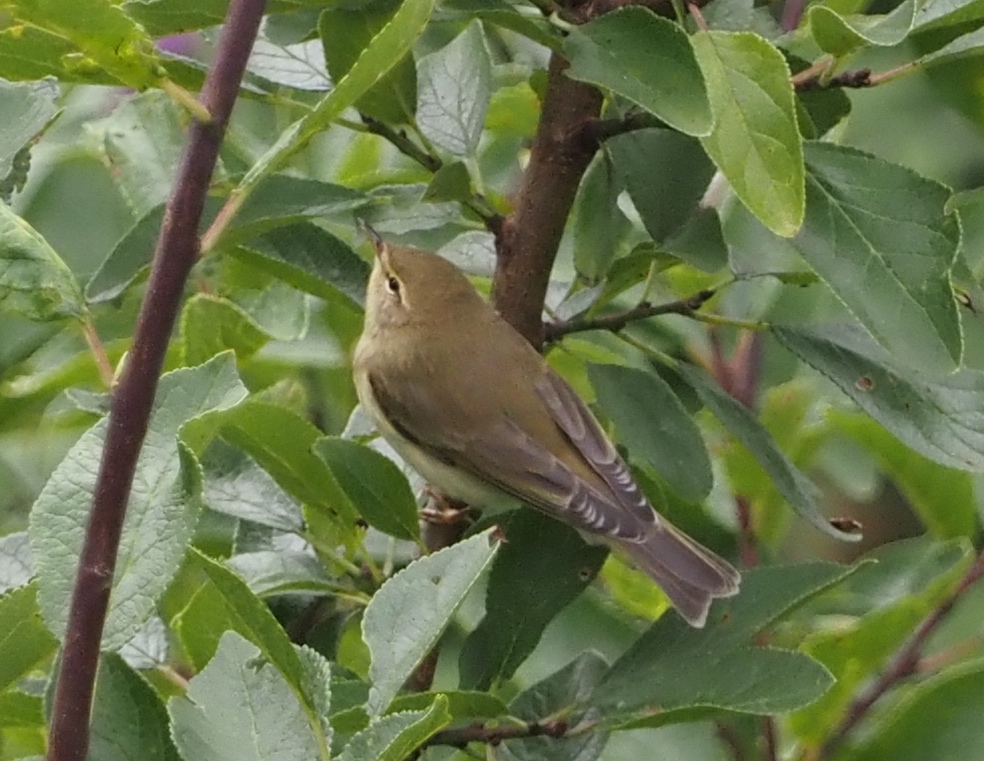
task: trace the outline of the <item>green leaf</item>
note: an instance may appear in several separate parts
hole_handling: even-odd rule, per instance
[[[366,609],[362,622],[363,638],[371,653],[370,679],[372,685],[367,706],[370,715],[377,716],[383,713],[416,667],[436,643],[464,598],[495,554],[498,545],[491,540],[491,531],[487,531],[457,544],[415,561],[391,578],[377,591]]]
[[[570,78],[600,86],[626,98],[658,117],[676,130],[692,136],[705,136],[711,133],[713,118],[703,75],[688,36],[680,26],[642,7],[628,7],[606,14],[572,30],[564,43],[564,52],[571,65],[566,73]]]
[[[594,688],[608,669],[608,664],[596,653],[588,651],[563,668],[519,694],[510,705],[511,714],[522,720],[538,722],[549,716],[563,716],[570,727],[575,728],[583,721],[588,722],[599,718],[597,712],[583,709]],[[503,744],[502,756],[509,761],[591,761],[599,756],[608,742],[609,733],[601,728],[568,738],[537,737],[517,740],[508,740]]]
[[[607,149],[628,193],[648,232],[657,243],[661,244],[682,229],[690,217],[698,210],[700,202],[714,173],[714,167],[696,139],[672,131],[660,129],[645,129],[617,136],[606,142]]]
[[[316,92],[324,92],[331,89],[331,81],[326,72],[325,50],[319,40],[308,40],[285,45],[278,44],[268,39],[261,37],[254,41],[248,65],[248,71],[273,83],[298,90]]]
[[[831,536],[847,541],[858,541],[861,535],[847,533],[833,527],[823,516],[819,508],[820,498],[819,489],[783,453],[763,426],[749,410],[728,394],[702,372],[688,365],[680,364],[673,368],[696,392],[705,406],[713,413],[750,452],[773,481],[779,492],[798,514],[821,531]]]
[[[65,71],[94,69],[104,71],[124,85],[140,90],[156,85],[159,81],[160,62],[155,52],[153,41],[143,29],[110,0],[87,0],[86,14],[79,14],[77,5],[69,0],[20,0],[10,7],[14,21],[23,23],[56,38],[74,52],[57,59]]]
[[[184,116],[171,98],[161,91],[149,91],[127,100],[104,119],[90,123],[88,127],[101,141],[106,163],[129,206],[138,217],[143,217],[166,201],[174,181],[175,167],[179,164],[185,143]]]
[[[587,545],[575,530],[535,511],[523,509],[506,516],[499,527],[506,540],[492,564],[486,595],[485,616],[465,640],[459,660],[460,684],[467,689],[487,689],[494,683],[510,678],[540,641],[543,632],[554,617],[584,590],[596,576],[608,553],[606,548]]]
[[[831,8],[820,5],[811,6],[808,13],[808,21],[812,35],[818,46],[825,52],[838,57],[842,57],[859,47],[866,45],[889,47],[895,46],[904,40],[913,26],[917,5],[916,0],[905,0],[886,15],[860,15],[844,17]]]
[[[257,400],[251,400],[223,416],[221,434],[223,439],[247,453],[269,473],[283,489],[303,503],[312,507],[329,520],[335,532],[334,540],[340,543],[351,543],[354,539],[358,515],[326,464],[313,451],[314,443],[322,437],[320,431],[306,420],[287,408]]]
[[[964,345],[949,274],[957,253],[960,233],[956,216],[945,209],[951,192],[940,184],[856,150],[825,143],[811,143],[805,148],[809,173],[807,215],[794,245],[832,290],[885,348],[912,366],[930,372],[949,372],[959,365]]]
[[[794,93],[788,66],[780,52],[757,34],[746,32],[700,32],[693,37],[694,47],[706,81],[715,122],[713,132],[700,139],[706,151],[731,185],[738,197],[766,227],[780,236],[789,237],[797,232],[804,217],[804,171],[802,146],[796,120]]]
[[[713,481],[710,462],[700,431],[669,385],[656,374],[617,365],[591,365],[588,369],[589,378],[598,398],[598,403],[615,425],[618,440],[628,448],[633,459],[650,464],[681,497],[691,502],[699,502],[709,494]]]
[[[102,649],[117,650],[138,631],[152,612],[157,598],[169,585],[192,538],[199,510],[200,468],[191,447],[185,440],[186,425],[239,404],[246,395],[230,354],[224,354],[201,366],[167,373],[161,378],[149,427],[138,461],[123,528]],[[71,593],[93,496],[97,467],[105,441],[107,422],[105,418],[83,434],[52,474],[32,508],[30,528],[31,546],[38,567],[40,608],[50,629],[59,637],[64,636]]]
[[[180,330],[185,365],[194,365],[202,363],[224,350],[230,349],[234,351],[239,362],[246,361],[272,338],[258,326],[247,313],[230,301],[210,294],[201,293],[195,295],[186,302],[180,318]]]
[[[167,713],[154,688],[117,655],[107,652],[100,660],[92,711],[89,758],[111,761],[130,761],[137,758],[153,761],[178,761],[179,757],[171,740]]]
[[[327,7],[319,18],[318,29],[328,71],[336,82],[347,74],[374,37],[394,15],[390,4],[381,7],[339,8]],[[408,51],[394,67],[354,103],[360,112],[386,123],[397,124],[412,123],[415,114],[417,94],[417,72],[412,53]]]
[[[455,691],[425,692],[408,694],[396,697],[390,707],[390,713],[397,713],[414,710],[423,710],[429,707],[438,696],[447,700],[447,710],[454,721],[469,718],[494,718],[506,715],[508,711],[505,703],[499,698],[486,692],[461,690]]]
[[[904,445],[876,422],[866,416],[835,410],[828,411],[827,418],[833,429],[849,436],[866,449],[876,460],[887,477],[899,488],[930,533],[937,538],[974,537],[978,530],[978,523],[973,475],[940,465]]]
[[[499,27],[513,31],[553,50],[560,51],[563,39],[559,30],[538,14],[532,15],[521,13],[517,7],[504,0],[445,0],[441,6],[442,13],[466,20],[477,18]]]
[[[35,583],[9,592],[0,598],[0,692],[15,684],[26,675],[43,659],[48,657],[56,650],[58,643],[42,622],[37,604],[37,589]]]
[[[174,741],[184,759],[227,759],[231,761],[262,761],[282,757],[328,760],[329,754],[328,739],[314,732],[299,700],[284,677],[259,649],[233,631],[223,636],[215,655],[207,667],[191,679],[185,695],[172,698],[168,703]]]
[[[326,437],[315,443],[315,452],[328,466],[339,485],[346,493],[354,506],[371,526],[394,537],[414,541],[419,540],[419,527],[416,501],[405,476],[390,459],[358,443],[335,437]]]
[[[45,321],[69,317],[80,318],[86,311],[80,287],[70,269],[40,234],[0,201],[0,311],[14,312],[32,320]]]
[[[593,693],[588,704],[601,712],[601,720],[610,727],[655,726],[704,714],[712,709],[757,714],[776,714],[803,707],[819,697],[832,685],[832,677],[815,659],[792,651],[752,646],[755,636],[786,613],[849,576],[855,570],[823,562],[792,566],[760,568],[744,571],[741,594],[714,604],[706,629],[692,630],[677,616],[663,616],[612,666]]]
[[[27,532],[16,532],[0,537],[0,594],[27,585],[34,575],[34,564],[30,549],[29,538]]]
[[[618,207],[617,200],[622,189],[616,175],[616,167],[606,153],[600,152],[588,167],[580,185],[571,214],[571,228],[574,251],[574,262],[578,272],[590,282],[596,282],[604,277],[616,256],[620,240],[629,230],[630,224]]]
[[[30,147],[35,140],[57,116],[58,110],[55,103],[60,94],[58,86],[50,80],[20,84],[0,80],[0,110],[4,115],[3,123],[0,127],[0,201],[8,202],[13,193],[24,187],[30,162]]]
[[[269,232],[233,250],[234,257],[278,278],[297,289],[331,301],[340,293],[356,305],[362,306],[370,266],[345,243],[321,228],[307,222],[300,222]]]
[[[441,203],[451,201],[465,201],[471,199],[471,181],[467,166],[461,160],[443,164],[435,173],[422,197],[423,202]]]
[[[915,29],[920,32],[951,27],[959,27],[971,22],[979,22],[984,16],[984,4],[979,0],[927,0],[916,12]]]
[[[435,145],[456,156],[467,156],[475,151],[481,134],[492,91],[492,69],[481,26],[478,22],[473,22],[450,43],[440,50],[421,59],[418,69],[417,124],[421,132]]]
[[[333,583],[320,561],[310,552],[282,549],[264,551],[244,552],[233,555],[228,561],[229,567],[244,580],[254,594],[261,597],[301,593],[326,595],[337,591],[337,584]]]
[[[934,542],[926,536],[885,545],[866,557],[876,562],[867,563],[853,576],[829,595],[836,610],[840,612],[839,600],[845,599],[848,612],[860,607],[861,617],[850,623],[845,620],[833,630],[821,630],[807,637],[802,649],[825,665],[836,678],[836,682],[821,699],[790,717],[791,726],[800,738],[817,744],[826,739],[828,728],[837,724],[860,688],[881,670],[888,659],[895,654],[919,623],[949,594],[974,557],[966,541]]]
[[[846,761],[879,761],[890,758],[894,761],[915,761],[930,758],[944,758],[948,761],[971,761],[977,759],[984,740],[984,724],[980,719],[984,706],[984,663],[978,660],[948,669],[916,686],[873,728],[873,732],[857,745],[838,757]]]
[[[351,739],[339,757],[339,761],[400,761],[409,757],[428,739],[452,721],[447,709],[447,700],[439,694],[427,710],[392,714],[375,719],[368,727],[357,734]]]
[[[394,16],[371,41],[343,78],[337,81],[335,87],[314,109],[283,132],[277,142],[253,165],[236,190],[237,197],[251,193],[261,180],[285,166],[289,158],[306,146],[312,138],[320,133],[380,80],[407,54],[429,20],[435,0],[404,0]]]
[[[827,326],[810,328],[774,327],[773,333],[785,347],[831,380],[867,413],[908,446],[934,461],[949,467],[974,472],[984,468],[984,423],[978,414],[984,389],[984,373],[965,369],[939,379],[901,368],[886,352],[854,326]]]
[[[285,532],[301,532],[304,522],[300,507],[255,460],[219,439],[210,445],[201,460],[204,472],[203,499],[208,507],[218,512]]]
[[[41,730],[46,729],[42,697],[13,690],[0,692],[0,728],[35,728]]]

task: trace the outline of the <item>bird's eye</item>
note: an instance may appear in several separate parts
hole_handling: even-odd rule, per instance
[[[400,287],[400,283],[398,279],[394,276],[389,276],[387,279],[387,287],[390,292],[394,295],[399,295]]]

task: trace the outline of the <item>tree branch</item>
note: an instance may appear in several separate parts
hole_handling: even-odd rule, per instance
[[[984,553],[981,553],[952,593],[945,599],[924,619],[906,642],[901,646],[877,680],[857,695],[839,724],[821,749],[819,758],[829,758],[833,756],[849,735],[867,715],[872,707],[880,698],[900,681],[918,672],[922,649],[931,635],[950,612],[962,595],[984,576]]]
[[[127,363],[113,394],[105,445],[94,490],[94,497],[75,584],[53,706],[47,757],[49,761],[84,761],[88,752],[90,714],[100,647],[123,522],[137,460],[145,436],[164,357],[185,284],[198,253],[198,226],[208,186],[225,129],[264,10],[266,0],[232,0],[213,63],[202,89],[201,102],[211,117],[208,123],[193,120],[154,256],[152,270]]]
[[[602,95],[595,87],[569,79],[563,74],[569,63],[554,53],[549,64],[548,80],[539,123],[528,164],[515,204],[515,211],[505,221],[497,238],[497,262],[493,288],[493,302],[500,314],[539,349],[544,339],[542,311],[553,263],[579,183],[598,146],[588,127],[600,114]]]
[[[605,330],[617,333],[632,322],[666,314],[690,315],[716,294],[717,289],[705,289],[689,297],[676,301],[655,305],[645,301],[632,308],[625,311],[586,320],[555,321],[545,324],[543,328],[544,339],[548,342],[556,341],[563,336],[578,332],[597,330]]]

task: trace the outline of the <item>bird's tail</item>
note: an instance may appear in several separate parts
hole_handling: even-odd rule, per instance
[[[656,581],[679,613],[690,625],[699,628],[704,626],[712,599],[733,596],[739,591],[740,574],[732,565],[695,541],[660,516],[639,541],[618,541],[618,547],[628,554],[637,567]]]

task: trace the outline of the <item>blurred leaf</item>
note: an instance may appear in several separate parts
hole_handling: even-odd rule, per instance
[[[421,201],[428,202],[465,201],[471,199],[471,181],[467,167],[461,160],[444,164],[436,171],[423,196]]]
[[[243,310],[228,300],[205,293],[199,293],[187,300],[181,314],[180,323],[181,339],[185,365],[192,366],[202,363],[224,350],[230,349],[234,351],[239,362],[246,361],[271,339]]]
[[[326,72],[325,50],[319,40],[310,40],[284,45],[278,44],[260,36],[254,42],[248,65],[248,71],[276,84],[304,91],[323,92],[330,89],[331,82]]]
[[[571,65],[565,73],[570,78],[598,85],[626,98],[652,113],[676,130],[695,137],[711,134],[713,118],[705,87],[705,81],[687,35],[680,26],[641,7],[628,7],[606,14],[572,30],[564,43],[564,52]]]
[[[396,538],[417,541],[420,535],[416,500],[403,473],[391,460],[367,447],[349,440],[333,437],[326,437],[317,441],[313,450],[328,466],[339,485],[346,493],[354,506],[371,526]]]
[[[100,659],[92,710],[89,751],[90,758],[108,761],[130,761],[138,757],[150,761],[180,761],[172,741],[166,710],[154,688],[139,675],[117,655],[107,652]]]
[[[335,82],[335,86],[314,108],[284,131],[274,145],[254,163],[241,182],[237,192],[241,193],[251,191],[265,178],[284,167],[289,158],[306,146],[311,139],[322,131],[377,83],[407,54],[429,20],[435,0],[403,0],[396,13],[371,41],[345,75]]]
[[[437,641],[466,595],[495,554],[498,544],[492,541],[490,530],[415,561],[387,581],[373,597],[365,612],[362,622],[363,637],[370,651],[372,660],[369,674],[372,685],[367,706],[370,715],[378,716],[385,712],[399,690]]]
[[[916,0],[905,0],[886,15],[861,15],[845,17],[830,8],[818,5],[810,7],[807,17],[813,38],[824,52],[840,57],[862,46],[869,45],[888,47],[895,46],[904,40],[913,26],[917,5]]]
[[[971,22],[980,21],[984,16],[984,4],[979,0],[928,0],[916,11],[915,20],[915,29],[920,32],[935,29],[960,26]]]
[[[974,478],[971,474],[940,465],[907,447],[877,423],[866,416],[831,410],[827,417],[835,429],[845,433],[867,449],[881,466],[886,476],[899,487],[930,533],[937,538],[973,537],[977,534],[978,526],[973,484]]]
[[[468,274],[491,278],[494,272],[496,263],[495,238],[491,233],[482,231],[469,231],[457,236],[439,249],[437,253],[451,262]]]
[[[5,116],[0,128],[0,202],[8,202],[13,193],[24,186],[30,164],[30,146],[58,114],[56,100],[60,94],[57,84],[50,80],[19,84],[0,80],[0,110]]]
[[[298,290],[326,299],[333,299],[340,293],[357,305],[362,306],[370,266],[345,243],[326,231],[308,222],[300,222],[266,233],[231,251],[232,255],[282,280]]]
[[[660,129],[647,129],[627,133],[606,141],[606,146],[647,231],[658,244],[662,244],[670,237],[679,232],[698,209],[699,204],[714,173],[714,167],[696,139],[672,131]]]
[[[867,556],[876,562],[866,564],[843,585],[830,595],[835,599],[846,596],[849,601],[862,600],[864,615],[849,625],[844,624],[831,631],[820,630],[807,637],[802,649],[823,663],[836,678],[836,682],[821,699],[791,716],[791,726],[801,740],[817,744],[826,739],[829,728],[835,726],[861,687],[880,670],[910,636],[915,627],[952,591],[954,585],[973,559],[966,542],[937,543],[921,537],[884,546]]]
[[[0,537],[0,594],[4,594],[10,590],[22,587],[29,583],[34,573],[33,568],[34,564],[27,532],[17,532]]]
[[[892,357],[854,326],[819,326],[810,328],[775,327],[774,334],[785,347],[831,380],[865,411],[908,446],[932,460],[948,467],[977,472],[984,467],[984,424],[979,415],[981,395],[984,391],[984,373],[971,370],[960,370],[939,380],[898,366]]]
[[[507,0],[445,0],[441,5],[442,14],[455,14],[468,19],[477,18],[492,24],[518,33],[548,48],[559,51],[563,40],[558,29],[538,15],[529,15],[519,12],[518,7],[510,4]]]
[[[617,439],[629,449],[631,458],[650,464],[682,498],[697,503],[709,494],[712,484],[711,467],[705,444],[698,428],[668,384],[656,374],[621,366],[600,364],[589,366],[588,374],[597,395],[599,406],[615,424]]]
[[[339,761],[398,761],[410,757],[429,738],[452,721],[447,711],[447,699],[439,694],[427,710],[392,714],[374,719],[370,725],[352,738],[339,756]]]
[[[153,610],[156,601],[170,583],[192,538],[199,510],[200,468],[184,435],[190,424],[240,404],[246,393],[229,354],[221,355],[201,366],[170,372],[161,378],[149,427],[139,458],[128,503],[108,613],[102,641],[104,650],[119,649],[140,629]],[[59,638],[64,636],[71,594],[92,500],[98,464],[105,441],[107,422],[105,418],[83,434],[54,471],[32,508],[30,528],[31,546],[37,564],[40,606],[48,626]]]
[[[944,758],[948,761],[970,761],[977,758],[984,739],[984,724],[980,720],[984,705],[984,665],[978,660],[952,667],[912,688],[866,738],[838,756],[845,761],[879,761],[890,758],[894,761],[913,761],[931,758]]]
[[[203,499],[208,507],[218,512],[286,532],[298,532],[302,530],[304,521],[299,506],[256,461],[241,451],[218,439],[210,445],[201,460],[204,474]]]
[[[378,5],[364,4],[359,8],[328,7],[321,13],[318,29],[327,69],[336,82],[345,76],[372,39],[393,16],[392,4]],[[394,124],[412,123],[415,114],[417,95],[417,72],[412,53],[408,52],[391,70],[354,103],[359,111],[383,122]]]
[[[17,728],[26,727],[37,728],[42,730],[46,729],[43,706],[41,697],[12,690],[0,693],[0,728]]]
[[[447,709],[454,721],[466,718],[494,718],[508,714],[506,704],[499,698],[486,692],[459,690],[455,691],[425,692],[407,694],[396,697],[390,707],[389,713],[397,713],[410,710],[424,710],[432,704],[436,697],[443,697],[447,702]]]
[[[88,123],[88,129],[100,138],[106,162],[123,195],[138,219],[146,216],[156,207],[166,202],[175,178],[175,167],[179,164],[185,141],[182,113],[171,98],[161,91],[150,91],[131,97],[104,119]]]
[[[804,173],[802,144],[796,121],[794,94],[788,66],[778,50],[756,34],[745,32],[699,32],[691,38],[707,84],[715,125],[709,136],[700,138],[703,146],[744,204],[770,230],[786,238],[794,235],[802,223],[804,212]]]
[[[819,508],[819,490],[785,455],[762,425],[749,410],[728,394],[702,372],[687,364],[679,364],[673,368],[696,392],[703,403],[750,452],[773,481],[780,493],[800,516],[824,533],[846,541],[858,541],[861,535],[846,533],[835,528],[822,515]]]
[[[611,668],[589,698],[588,705],[599,710],[604,724],[613,727],[657,726],[677,720],[692,719],[722,710],[758,714],[782,713],[812,703],[830,687],[833,678],[818,662],[803,654],[785,650],[751,646],[755,635],[797,606],[848,577],[855,569],[821,563],[760,568],[744,571],[740,595],[714,603],[706,629],[692,630],[677,616],[663,616]]]
[[[86,13],[79,15],[77,4],[69,0],[21,0],[10,7],[15,22],[32,27],[65,43],[73,52],[57,58],[64,72],[70,75],[74,69],[90,69],[103,70],[124,85],[141,90],[158,84],[160,65],[152,40],[139,25],[110,0],[87,0]],[[29,59],[43,52],[37,49]]]
[[[421,59],[418,72],[419,84],[417,96],[417,124],[422,133],[434,144],[454,155],[465,156],[474,153],[481,135],[492,90],[492,77],[491,62],[480,23],[473,22],[446,47]]]
[[[330,736],[319,736],[285,678],[258,648],[233,631],[223,636],[215,655],[205,669],[191,679],[185,696],[173,697],[168,703],[174,741],[185,759],[225,759],[241,761],[264,761],[284,755],[294,758],[327,759]]]
[[[610,158],[600,151],[588,167],[582,180],[571,213],[571,232],[574,249],[574,261],[578,272],[590,282],[596,282],[606,274],[617,253],[619,241],[630,228],[629,222],[617,207],[617,200],[622,188],[615,175],[615,168]]]
[[[55,652],[58,642],[47,629],[42,621],[37,603],[37,588],[36,583],[10,591],[0,597],[0,692],[15,684],[26,675],[43,659]]]
[[[845,147],[813,142],[805,147],[809,174],[807,213],[803,228],[793,242],[806,260],[882,345],[902,361],[929,372],[947,372],[959,365],[963,347],[960,322],[948,275],[957,253],[960,232],[956,217],[945,209],[951,192],[944,186],[916,175],[910,170]]]
[[[466,639],[459,657],[460,685],[467,689],[488,689],[493,684],[510,678],[540,641],[543,632],[557,614],[584,590],[596,576],[608,552],[606,548],[588,546],[575,530],[533,510],[521,509],[510,514],[499,523],[505,541],[492,564],[486,593],[485,616]]]
[[[588,700],[592,691],[608,669],[608,664],[596,653],[590,651],[582,654],[568,665],[518,695],[510,705],[510,714],[529,722],[539,722],[550,716],[562,716],[571,728],[576,728],[579,723],[598,720],[597,712],[581,708]],[[574,737],[559,739],[544,737],[505,741],[502,746],[502,756],[510,761],[592,761],[600,756],[608,741],[608,731],[596,729]]]
[[[0,201],[0,311],[14,312],[31,320],[45,321],[71,317],[80,318],[86,311],[80,287],[70,269],[41,235]]]
[[[245,581],[251,591],[259,597],[288,594],[303,594],[326,595],[334,593],[338,587],[327,574],[323,566],[313,553],[282,549],[264,551],[244,552],[233,555],[228,561],[229,567]]]

